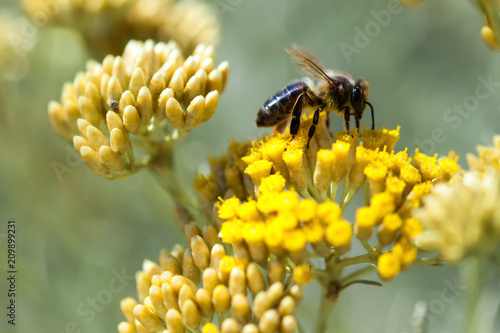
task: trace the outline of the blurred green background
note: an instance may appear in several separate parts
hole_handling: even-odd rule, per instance
[[[228,60],[231,67],[229,83],[214,117],[207,123],[195,130],[178,145],[176,162],[183,167],[183,181],[189,189],[195,172],[206,167],[206,155],[220,155],[231,138],[239,140],[254,139],[270,131],[254,127],[256,112],[265,100],[299,75],[282,48],[296,42],[317,55],[328,67],[366,78],[371,86],[370,100],[375,108],[377,128],[401,126],[401,138],[395,149],[409,148],[411,154],[417,146],[427,153],[447,154],[452,149],[460,156],[460,164],[465,167],[465,153],[473,152],[477,144],[490,144],[493,134],[500,132],[500,56],[485,46],[480,35],[483,19],[471,1],[444,0],[427,2],[415,9],[403,9],[399,14],[391,14],[384,27],[376,23],[374,12],[386,10],[393,1],[379,0],[339,1],[257,0],[219,1],[215,5],[232,4],[221,13],[222,35],[217,54],[219,61]],[[171,202],[147,172],[142,173],[123,181],[112,182],[95,175],[82,163],[76,162],[60,181],[53,170],[54,162],[69,165],[75,162],[72,146],[52,133],[46,112],[48,101],[59,99],[63,83],[73,79],[76,72],[82,69],[89,56],[77,33],[62,29],[38,29],[33,48],[21,64],[27,73],[21,80],[11,81],[7,72],[0,74],[0,268],[1,332],[14,332],[116,332],[116,325],[123,319],[119,309],[119,300],[130,295],[135,296],[135,281],[126,278],[118,291],[92,311],[89,305],[91,298],[102,297],[114,274],[123,272],[132,277],[146,258],[156,261],[160,249],[185,241],[174,225],[171,216]],[[456,332],[460,326],[461,297],[446,303],[442,298],[442,290],[457,282],[458,272],[454,267],[414,267],[383,287],[355,286],[345,291],[331,319],[332,332],[410,332],[413,307],[418,300],[426,300],[430,306],[430,332]],[[9,218],[17,221],[18,309],[16,328],[6,325],[6,223]],[[314,286],[309,286],[307,296],[297,313],[308,332],[317,312],[319,292]],[[452,110],[454,106],[475,102],[473,96],[483,80],[499,82],[486,97],[461,115]],[[23,18],[16,1],[1,0],[1,9],[13,12],[15,17]],[[370,29],[371,36],[363,45],[355,42],[359,31]],[[342,120],[332,114],[334,130],[342,129]],[[491,294],[500,298],[498,281],[492,285]],[[358,48],[347,58],[341,46]],[[366,115],[362,123],[370,125],[370,118]]]

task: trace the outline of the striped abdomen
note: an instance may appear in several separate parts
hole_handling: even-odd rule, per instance
[[[263,106],[259,109],[257,117],[256,124],[259,127],[273,126],[278,124],[290,117],[290,115],[297,99],[302,93],[306,92],[310,88],[303,82],[296,82],[288,85],[266,101]]]

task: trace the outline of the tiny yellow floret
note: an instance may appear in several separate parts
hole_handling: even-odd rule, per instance
[[[243,237],[246,241],[250,243],[253,242],[258,242],[263,240],[265,235],[266,227],[265,223],[246,223],[243,227]]]
[[[299,221],[306,222],[313,220],[312,219],[316,216],[317,202],[311,199],[306,199],[301,201],[300,201],[296,208],[296,215]]]
[[[202,331],[202,333],[219,333],[219,331],[217,327],[212,323],[207,323],[203,326]]]
[[[244,202],[239,206],[236,209],[236,210],[238,217],[244,221],[258,221],[262,220],[261,216],[257,208],[257,202],[253,200],[249,200],[249,201]]]
[[[235,196],[231,198],[226,200],[222,200],[220,205],[219,203],[219,208],[218,213],[220,218],[226,220],[233,218],[237,216],[237,210],[240,204],[240,200]]]
[[[293,230],[295,231],[286,232],[284,236],[284,240],[283,244],[284,248],[291,252],[296,252],[301,250],[305,248],[306,244],[306,239],[304,234],[302,230]]]
[[[250,176],[256,185],[260,185],[262,179],[266,177],[270,174],[273,164],[272,162],[265,160],[260,160],[254,162],[247,167],[244,172]]]
[[[378,273],[381,279],[385,280],[389,280],[395,277],[399,273],[401,269],[401,265],[400,260],[397,256],[390,252],[386,252],[379,256],[377,265]]]
[[[236,267],[236,263],[234,257],[230,256],[224,256],[221,261],[220,264],[220,272],[224,274],[225,275],[229,275],[233,268]]]
[[[403,236],[407,237],[408,239],[413,240],[423,231],[423,228],[417,218],[409,218],[404,220],[404,223],[402,227],[402,232]]]
[[[307,264],[303,264],[299,265],[294,269],[292,277],[294,282],[299,285],[305,285],[312,281],[314,276],[313,273],[312,269],[310,265],[306,263]]]
[[[320,219],[320,220],[323,224],[328,225],[333,222],[337,220],[341,217],[342,211],[341,209],[335,202],[331,201],[327,201],[317,206],[317,215]]]
[[[326,230],[326,237],[329,242],[336,248],[345,246],[350,244],[353,234],[353,230],[351,225],[347,221],[341,220],[337,220],[329,225]]]
[[[265,193],[280,192],[284,189],[286,182],[285,178],[279,174],[273,174],[263,179],[259,187],[259,191],[263,194]]]
[[[265,236],[265,243],[270,247],[276,247],[281,246],[283,242],[284,234],[283,229],[278,225],[274,223],[270,223],[266,225]]]

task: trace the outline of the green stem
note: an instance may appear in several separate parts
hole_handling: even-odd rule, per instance
[[[461,282],[467,286],[465,293],[464,318],[463,316],[464,321],[463,325],[465,333],[474,332],[476,328],[474,324],[474,315],[481,294],[482,276],[482,268],[479,259],[475,257],[470,257],[461,264],[460,271]]]
[[[330,186],[330,200],[334,202],[335,202],[337,194],[339,183],[337,182],[332,182]]]
[[[434,256],[436,257],[426,258],[417,258],[414,262],[413,264],[425,266],[429,266],[438,265],[442,263],[442,260],[440,256]]]
[[[321,203],[322,202],[324,201],[319,192],[316,186],[314,186],[314,184],[309,183],[307,189],[310,194],[316,201]]]
[[[326,293],[324,289],[323,291],[325,293],[322,298],[319,310],[318,319],[317,318],[315,333],[323,333],[327,332],[326,328],[328,319],[335,304],[335,302],[326,297]]]
[[[305,199],[311,199],[313,198],[307,188],[302,188],[304,189],[297,189],[297,192]],[[257,194],[257,190],[255,193]]]
[[[350,274],[341,280],[340,281],[340,285],[343,286],[347,285],[347,284],[373,272],[376,270],[376,266],[372,265],[365,267]]]
[[[347,266],[363,263],[370,263],[375,264],[376,260],[372,258],[371,254],[368,253],[366,254],[354,257],[343,259],[337,262],[335,266],[336,269],[339,270]]]
[[[354,197],[358,191],[359,189],[359,187],[357,187],[349,186],[349,188],[347,192],[343,197],[341,203],[341,208],[344,209],[350,202]]]
[[[153,175],[158,182],[162,187],[171,197],[174,201],[179,203],[202,225],[210,222],[207,217],[198,206],[195,200],[189,193],[185,191],[184,187],[179,183],[176,176],[171,170],[167,169],[163,169],[153,168],[151,170]]]
[[[340,205],[342,209],[346,206],[344,206],[345,199],[348,194],[348,193],[350,186],[349,176],[349,172],[348,172],[343,179],[342,193],[341,194],[340,201]]]
[[[367,240],[360,240],[360,242],[367,252],[371,255],[373,255],[374,254],[374,250],[368,242]]]

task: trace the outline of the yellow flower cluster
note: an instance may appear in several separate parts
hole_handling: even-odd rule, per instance
[[[254,145],[242,160],[247,166],[244,172],[249,175],[254,185],[254,194],[244,199],[236,196],[222,200],[219,206],[218,215],[224,222],[221,229],[222,241],[233,244],[244,243],[248,248],[253,261],[265,266],[270,253],[280,260],[290,258],[302,271],[294,275],[305,277],[303,264],[307,264],[311,256],[327,257],[333,255],[339,257],[349,252],[353,234],[357,237],[364,246],[368,248],[368,241],[376,231],[378,244],[371,254],[373,260],[377,259],[378,272],[381,278],[390,279],[416,259],[417,251],[413,241],[422,231],[422,227],[412,213],[435,183],[450,180],[452,175],[458,171],[457,158],[453,153],[438,160],[436,156],[431,157],[417,151],[411,159],[406,150],[394,153],[393,148],[399,137],[399,130],[366,130],[361,134],[337,133],[333,139],[329,137],[325,127],[318,126],[318,135],[313,138],[309,149],[305,149],[309,116],[304,116],[304,125],[294,139],[290,141],[288,134],[269,137]],[[367,182],[367,204],[357,210],[355,222],[351,224],[342,217],[343,209],[363,185]],[[344,183],[339,205],[335,201],[340,181]],[[392,246],[389,251],[381,254],[382,248]],[[364,140],[356,147],[358,139]]]
[[[73,28],[82,33],[89,46],[99,58],[103,57],[108,54],[118,54],[130,39],[144,40],[152,38],[161,41],[175,40],[180,46],[184,54],[190,54],[199,43],[214,45],[218,43],[220,26],[214,8],[202,1],[183,0],[179,1],[173,0],[88,0],[84,1],[78,0],[57,1],[47,0],[23,0],[23,6],[24,10],[37,26],[51,24]]]
[[[311,199],[301,200],[296,192],[291,190],[284,190],[285,180],[280,174],[274,174],[263,179],[259,188],[260,192],[257,200],[249,200],[242,203],[235,197],[223,201],[219,208],[219,217],[226,221],[222,226],[221,232],[223,243],[239,244],[244,241],[248,247],[252,261],[266,266],[270,251],[278,258],[289,256],[293,258],[295,263],[301,264],[307,257],[305,252],[307,242],[322,248],[328,245],[323,244],[327,239],[341,255],[349,250],[352,234],[352,226],[341,218],[341,208],[331,200],[320,204]]]
[[[180,333],[189,330],[208,332],[255,332],[274,332],[293,333],[299,331],[294,312],[302,297],[302,289],[298,284],[284,285],[284,268],[280,265],[271,264],[267,279],[255,263],[245,261],[241,250],[235,249],[235,257],[226,256],[224,248],[220,243],[215,230],[211,225],[205,225],[202,231],[194,224],[188,224],[184,230],[191,248],[184,250],[179,244],[170,251],[165,250],[160,253],[159,265],[146,259],[141,270],[136,276],[139,302],[129,297],[121,301],[122,312],[127,320],[118,325],[119,333],[140,332],[161,332]],[[211,323],[216,317],[219,321],[220,329]],[[228,312],[232,312],[231,316],[227,317]]]
[[[65,138],[72,139],[76,150],[94,173],[114,179],[133,173],[145,166],[161,152],[168,153],[169,147],[181,136],[209,119],[215,111],[219,96],[226,84],[229,66],[226,61],[216,67],[213,47],[201,44],[197,46],[192,55],[184,60],[176,42],[158,43],[149,40],[145,42],[129,41],[122,56],[108,56],[100,63],[89,61],[85,72],[78,73],[74,81],[65,85],[62,94],[60,103],[54,101],[49,104],[49,117],[54,131]],[[146,154],[142,162],[136,164],[134,147],[142,149]]]
[[[439,184],[435,187],[430,195],[425,198],[423,207],[417,211],[417,215],[426,230],[418,236],[416,244],[423,249],[438,251],[446,261],[457,262],[470,255],[475,255],[489,257],[496,257],[500,254],[498,244],[500,237],[500,136],[496,135],[494,139],[494,145],[490,147],[479,146],[477,149],[479,156],[467,155],[470,170],[464,173],[463,177],[458,177],[450,184]]]

